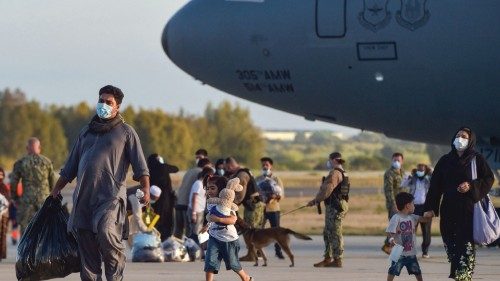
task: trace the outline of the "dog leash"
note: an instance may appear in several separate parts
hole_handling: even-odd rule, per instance
[[[284,213],[279,216],[284,216],[286,215],[294,212],[304,208],[308,206],[307,205],[303,205],[305,206],[302,206],[298,208],[292,210]]]

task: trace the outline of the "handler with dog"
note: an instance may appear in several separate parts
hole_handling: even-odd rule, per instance
[[[329,158],[326,164],[330,171],[328,175],[324,180],[319,191],[314,199],[308,202],[307,206],[313,206],[323,201],[325,205],[325,225],[323,234],[325,246],[324,260],[315,264],[314,267],[342,267],[342,259],[344,249],[342,231],[342,222],[348,210],[348,196],[349,186],[347,174],[341,166],[345,162],[339,152],[334,152],[329,155]]]

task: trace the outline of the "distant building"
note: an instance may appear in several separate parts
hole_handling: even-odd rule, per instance
[[[272,141],[294,141],[299,133],[303,133],[305,138],[309,139],[314,132],[315,131],[294,131],[274,130],[265,130],[267,131],[263,131],[263,135],[264,139]],[[341,139],[345,138],[344,134],[340,132],[333,132],[332,130],[331,135]]]
[[[297,134],[297,132],[291,131],[265,131],[263,132],[263,136],[266,140],[277,141],[294,141]]]

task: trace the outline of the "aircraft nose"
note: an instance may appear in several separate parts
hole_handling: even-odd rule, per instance
[[[185,64],[189,61],[189,57],[194,55],[198,50],[200,46],[200,33],[202,30],[200,22],[207,21],[202,18],[197,18],[197,15],[203,17],[203,10],[199,7],[206,1],[191,1],[170,18],[163,31],[161,39],[162,46],[164,51],[171,61],[183,69]]]
[[[220,65],[224,56],[224,51],[219,47],[227,35],[223,28],[225,24],[226,20],[221,20],[221,11],[224,11],[225,0],[214,1],[198,0],[191,0],[188,3],[169,19],[163,31],[161,41],[164,51],[172,62],[181,69],[196,79],[202,81],[209,80],[215,74],[213,69],[215,60]]]
[[[251,26],[257,28],[254,19],[247,14],[256,14],[261,5],[242,5],[238,2],[229,2],[225,0],[191,0],[173,16],[168,21],[163,31],[161,41],[164,51],[174,64],[195,79],[201,81],[206,84],[217,85],[221,88],[234,87],[233,80],[223,78],[229,71],[236,70],[237,65],[244,65],[253,64],[255,47],[250,48],[247,40],[251,37],[249,29],[244,27]],[[254,9],[248,12],[250,8]]]
[[[172,60],[172,58],[170,57],[168,45],[168,33],[169,25],[168,22],[164,29],[162,34],[161,41],[162,46],[164,51],[168,57]]]

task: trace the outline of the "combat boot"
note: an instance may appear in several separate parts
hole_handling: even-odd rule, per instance
[[[331,258],[325,258],[323,261],[316,263],[312,266],[317,267],[324,267],[328,264],[332,263],[333,261],[333,259]]]
[[[334,258],[332,262],[325,265],[325,267],[331,267],[342,268],[342,259],[340,258]]]

